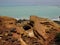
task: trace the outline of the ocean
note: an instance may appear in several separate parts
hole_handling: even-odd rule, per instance
[[[60,7],[58,6],[0,6],[0,16],[8,16],[16,18],[28,18],[32,15],[35,15],[40,17],[51,18],[49,19],[55,18],[59,16],[60,16]]]

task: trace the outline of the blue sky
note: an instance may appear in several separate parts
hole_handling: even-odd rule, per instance
[[[0,0],[0,5],[60,5],[60,0]]]

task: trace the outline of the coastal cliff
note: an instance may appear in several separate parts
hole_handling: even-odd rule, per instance
[[[30,16],[30,19],[28,20],[24,20],[26,19],[22,20],[21,19],[17,20],[17,19],[5,16],[0,16],[0,45],[60,45],[60,25],[49,19],[45,18],[43,18],[35,16]]]

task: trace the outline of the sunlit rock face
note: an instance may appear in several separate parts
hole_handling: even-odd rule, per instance
[[[25,19],[21,20],[22,19],[18,20],[17,19],[5,16],[0,16],[0,38],[1,42],[0,40],[0,45],[59,45],[56,43],[60,43],[59,38],[60,37],[56,34],[60,33],[60,25],[59,25],[53,21],[50,20],[46,18],[43,18],[35,16],[30,16],[30,19],[28,20]]]

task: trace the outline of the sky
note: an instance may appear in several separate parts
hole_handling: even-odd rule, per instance
[[[60,0],[0,0],[0,5],[55,5],[59,6],[60,4]]]

